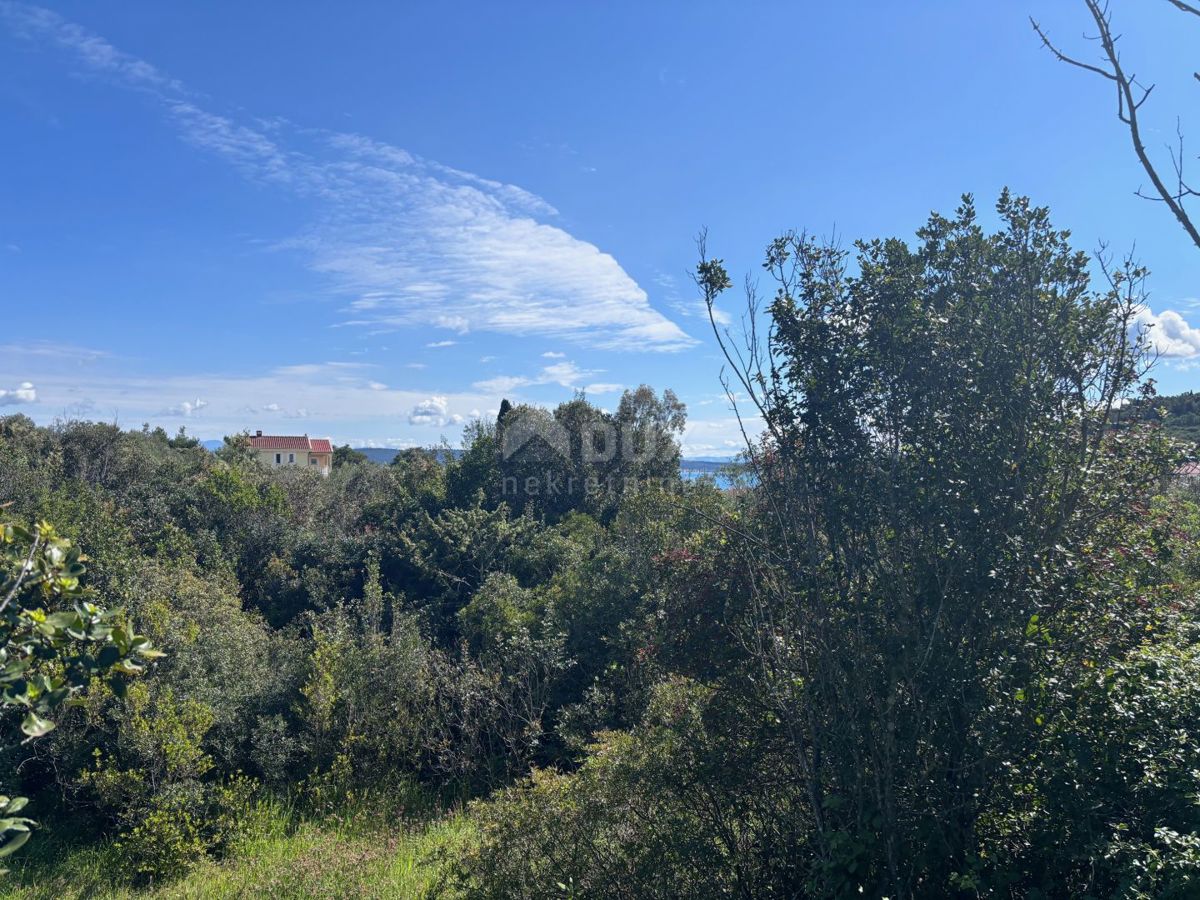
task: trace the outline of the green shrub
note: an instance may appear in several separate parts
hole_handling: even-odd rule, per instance
[[[154,695],[144,683],[132,688],[123,704],[125,727],[119,732],[115,755],[106,755],[97,748],[93,766],[82,773],[78,781],[120,831],[116,846],[119,856],[140,881],[160,881],[176,877],[207,856],[222,853],[254,823],[255,799],[260,789],[257,781],[238,772],[223,778],[215,772],[214,761],[204,748],[204,740],[215,719],[210,708],[191,698],[177,699],[169,688]]]
[[[263,808],[255,801],[260,787],[255,781],[244,776],[235,776],[224,782],[213,784],[186,783],[150,795],[146,806],[139,811],[135,824],[123,831],[114,845],[120,858],[141,883],[174,880],[209,856],[222,856],[240,840],[253,834]]]
[[[1047,885],[1056,885],[1073,895],[1140,898],[1188,898],[1200,895],[1200,643],[1195,626],[1189,625],[1180,632],[1135,648],[1126,658],[1103,665],[1088,665],[1043,716],[1045,722],[1032,749],[1006,767],[1011,801],[985,820],[975,874],[963,880],[964,885],[1008,885],[1030,894]]]

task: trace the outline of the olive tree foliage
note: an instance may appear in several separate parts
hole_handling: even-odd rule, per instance
[[[1169,170],[1146,144],[1146,136],[1156,130],[1142,121],[1142,109],[1151,96],[1155,86],[1140,81],[1135,71],[1128,68],[1119,51],[1120,34],[1115,28],[1108,0],[1082,0],[1089,22],[1096,29],[1095,34],[1087,36],[1100,48],[1098,59],[1092,61],[1067,53],[1056,44],[1037,21],[1030,19],[1032,26],[1045,47],[1060,61],[1108,81],[1115,92],[1117,119],[1127,129],[1135,156],[1151,183],[1151,191],[1144,194],[1139,187],[1138,195],[1164,204],[1195,245],[1200,249],[1200,222],[1189,205],[1200,193],[1186,177],[1186,158],[1182,120],[1176,119],[1176,143],[1167,147]],[[1165,0],[1161,5],[1200,20],[1200,5],[1186,0]],[[1200,92],[1200,71],[1193,70],[1192,75]],[[1200,37],[1200,21],[1193,21],[1197,33]],[[1200,57],[1193,64],[1200,66]]]
[[[1132,519],[1163,469],[1165,449],[1154,437],[1112,427],[1150,361],[1135,321],[1145,272],[1131,263],[1101,267],[1107,283],[1093,287],[1087,255],[1071,250],[1066,232],[1053,229],[1047,211],[1004,191],[997,204],[1000,230],[988,235],[977,221],[974,202],[967,196],[953,218],[932,215],[913,247],[898,239],[858,242],[854,253],[791,232],[770,243],[763,266],[776,288],[765,308],[751,285],[744,345],[717,325],[717,300],[732,285],[721,260],[707,258],[703,240],[697,278],[737,389],[766,430],[747,450],[759,483],[759,510],[752,527],[733,529],[751,596],[739,636],[759,671],[754,690],[787,739],[788,764],[806,802],[806,885],[822,894],[929,895],[966,883],[977,861],[979,822],[996,805],[1004,759],[1039,723],[1002,713],[1036,679],[1045,645],[1057,641],[1061,652],[1092,653],[1074,629],[1101,601],[1081,586],[1082,552],[1101,526]]]
[[[104,609],[80,582],[85,570],[79,549],[47,523],[42,521],[31,528],[7,522],[0,524],[0,707],[21,712],[19,731],[4,734],[5,743],[28,742],[49,733],[55,726],[52,716],[96,679],[106,682],[115,693],[123,693],[130,678],[143,672],[148,661],[160,655],[145,637],[137,634],[120,610]],[[17,814],[27,805],[26,797],[0,797],[0,857],[8,856],[28,840],[33,821]]]

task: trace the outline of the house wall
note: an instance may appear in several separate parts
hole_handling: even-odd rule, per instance
[[[269,450],[259,449],[255,451],[260,461],[265,465],[271,467],[289,465],[288,460],[288,453],[295,454],[295,464],[303,464],[307,462],[308,451],[299,450]],[[275,460],[276,454],[280,455],[281,462],[276,464]]]
[[[256,449],[255,452],[260,462],[267,466],[272,468],[290,465],[313,469],[326,476],[330,474],[331,469],[332,455],[328,453],[314,453],[304,450],[276,450]],[[295,461],[291,463],[287,462],[289,453],[294,455]],[[281,461],[277,464],[275,460],[276,454],[280,455]],[[315,466],[309,460],[316,460]]]

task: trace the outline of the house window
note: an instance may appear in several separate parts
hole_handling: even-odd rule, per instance
[[[289,453],[288,456],[288,462],[290,463],[294,463],[295,461],[295,457],[294,453]]]
[[[309,461],[311,465],[317,465],[318,460],[314,457],[311,457]]]
[[[275,455],[275,464],[277,465],[281,463],[281,454],[277,453]]]

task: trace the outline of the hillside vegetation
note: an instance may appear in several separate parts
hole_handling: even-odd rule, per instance
[[[1167,433],[1187,444],[1194,451],[1200,447],[1200,394],[1190,391],[1175,395],[1156,396],[1152,398],[1133,400],[1128,412],[1134,419],[1149,420],[1159,419]]]
[[[0,888],[7,896],[550,897],[1196,897],[1200,887],[1200,657],[1196,616],[1200,537],[1198,498],[1164,479],[1180,452],[1155,420],[1112,427],[1146,376],[1145,349],[1134,328],[1143,273],[1121,269],[1099,284],[1044,210],[1004,193],[994,234],[980,228],[969,197],[953,217],[932,216],[913,241],[863,241],[852,253],[789,233],[770,245],[764,269],[779,287],[745,349],[720,334],[734,382],[763,433],[747,451],[752,480],[736,492],[681,478],[679,442],[687,412],[670,391],[630,390],[610,413],[579,397],[552,410],[505,403],[494,418],[468,427],[461,454],[403,451],[386,467],[341,453],[331,475],[261,467],[237,435],[213,454],[186,436],[79,421],[42,428],[20,415],[0,419],[0,494],[11,522],[49,521],[84,557],[67,573],[110,618],[79,657],[96,663],[35,737],[10,721],[3,779],[38,825]],[[27,704],[79,635],[73,631],[10,682],[12,706]],[[26,591],[8,613],[35,623],[82,594]],[[709,304],[723,304],[731,279],[720,260],[703,258],[696,274]],[[22,570],[34,533],[14,532],[3,557],[7,577]],[[144,636],[145,661],[123,670],[108,643]]]

